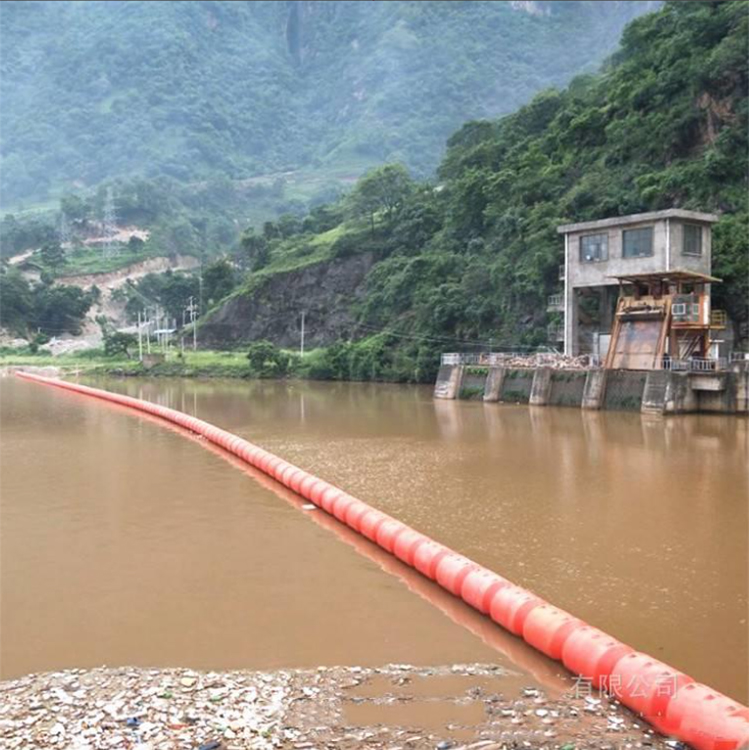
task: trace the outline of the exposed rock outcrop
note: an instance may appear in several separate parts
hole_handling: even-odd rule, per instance
[[[305,312],[305,342],[308,347],[324,346],[349,337],[356,326],[352,306],[364,294],[364,280],[373,263],[373,255],[366,253],[345,258],[325,261],[294,270],[261,276],[261,282],[251,290],[232,296],[220,307],[207,315],[200,327],[200,340],[205,347],[228,346],[266,339],[282,347],[299,346],[301,314]]]

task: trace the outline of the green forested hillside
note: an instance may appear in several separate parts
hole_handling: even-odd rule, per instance
[[[270,182],[291,170],[310,170],[302,189],[287,196],[305,201],[319,193],[330,198],[330,184],[356,178],[367,166],[399,160],[424,177],[438,164],[446,137],[466,119],[510,113],[544,87],[565,84],[578,72],[592,69],[614,48],[625,21],[658,4],[653,2],[356,2],[352,0],[227,2],[218,0],[158,2],[89,0],[85,2],[3,2],[0,6],[0,200],[4,208],[90,187],[120,177],[168,177],[187,183],[216,178],[242,180],[271,173]]]
[[[736,324],[747,323],[748,281],[747,2],[732,2],[668,3],[662,10],[635,20],[625,30],[621,48],[600,75],[577,77],[565,91],[547,91],[514,114],[499,120],[469,122],[450,138],[437,184],[417,184],[392,167],[361,181],[348,200],[306,219],[290,232],[267,226],[264,237],[246,235],[245,248],[260,270],[253,273],[244,288],[206,318],[205,330],[210,339],[232,344],[242,340],[244,299],[275,310],[273,336],[285,316],[287,336],[293,335],[304,300],[288,299],[306,265],[326,263],[331,275],[346,258],[363,253],[373,262],[362,284],[332,311],[322,308],[308,317],[308,332],[325,329],[329,317],[347,315],[348,331],[339,343],[310,361],[315,373],[330,376],[423,380],[432,377],[440,350],[465,348],[472,342],[517,348],[546,342],[546,295],[555,291],[563,246],[554,229],[558,224],[670,207],[717,211],[722,215],[714,233],[714,271],[726,281],[716,289],[718,305],[727,308]],[[271,282],[281,297],[267,294]],[[274,307],[285,293],[285,307]]]

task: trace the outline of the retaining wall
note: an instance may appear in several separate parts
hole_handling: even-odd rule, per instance
[[[656,415],[700,412],[748,414],[748,371],[739,368],[725,372],[690,372],[580,369],[514,368],[444,365],[440,369],[434,397],[536,405],[567,406],[589,409],[636,411]]]
[[[526,368],[510,369],[505,370],[505,374],[500,392],[500,401],[508,403],[528,403],[530,398],[534,375],[535,370]]]
[[[586,371],[563,370],[559,371],[552,371],[550,394],[548,404],[556,406],[569,406],[580,407],[582,404],[584,391],[587,375]]]
[[[486,384],[489,368],[465,366],[460,383],[458,397],[462,399],[473,400],[482,400],[484,396]]]
[[[643,371],[619,370],[611,370],[607,372],[603,409],[616,410],[641,411],[644,392],[648,374]]]

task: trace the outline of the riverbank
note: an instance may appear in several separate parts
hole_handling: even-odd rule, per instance
[[[433,383],[437,374],[440,358],[439,350],[420,356],[419,362],[405,358],[395,359],[383,334],[355,342],[339,343],[323,348],[309,349],[302,355],[296,351],[281,349],[266,341],[259,341],[245,348],[233,350],[189,349],[183,352],[176,346],[165,354],[153,352],[153,356],[144,354],[144,363],[137,360],[137,347],[130,346],[127,353],[105,357],[103,348],[53,354],[41,348],[36,352],[31,352],[28,347],[14,350],[9,347],[0,348],[0,366],[29,365],[52,365],[99,374],[178,377],[283,379],[287,378],[362,382]]]
[[[0,354],[0,369],[15,368],[55,368],[63,375],[74,375],[78,374],[151,377],[246,378],[257,377],[251,369],[245,352],[201,350],[197,351],[186,351],[183,355],[178,352],[171,352],[161,361],[155,360],[148,365],[124,356],[107,357],[97,350],[54,356],[47,354]]]
[[[511,674],[493,665],[474,664],[431,668],[397,665],[379,668],[339,667],[310,670],[203,672],[181,669],[108,668],[78,669],[31,675],[0,683],[0,737],[8,750],[27,747],[90,750],[101,748],[140,750],[244,750],[248,748],[293,748],[297,750],[366,748],[508,750],[512,748],[541,748],[571,750],[649,747],[664,750],[671,746],[641,721],[608,697],[572,691],[554,699],[534,687],[525,687],[517,674]]]

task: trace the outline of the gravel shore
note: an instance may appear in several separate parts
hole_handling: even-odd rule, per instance
[[[541,688],[523,684],[523,679],[493,665],[457,665],[431,668],[391,665],[380,668],[337,667],[312,670],[205,672],[180,669],[104,668],[35,674],[0,683],[0,745],[6,750],[48,748],[79,750],[244,750],[248,748],[289,748],[296,750],[367,748],[397,750],[436,749],[511,750],[531,748],[554,750],[629,750],[633,748],[674,749],[677,743],[668,743],[617,703],[599,694],[547,698]]]

